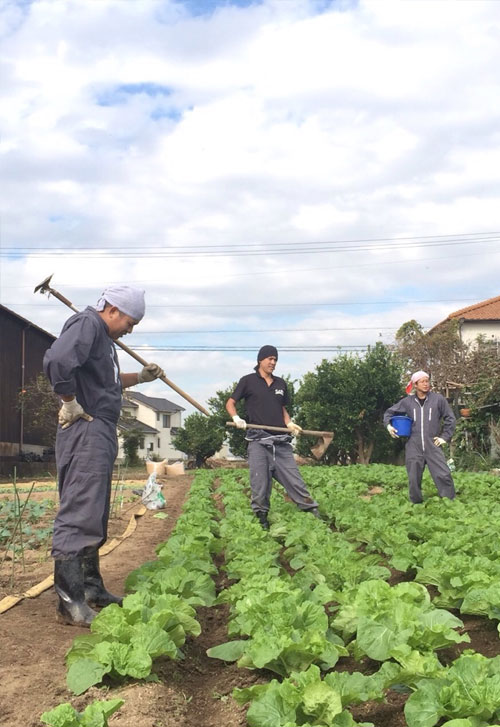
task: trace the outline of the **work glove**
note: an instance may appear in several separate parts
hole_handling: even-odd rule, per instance
[[[62,429],[66,429],[77,420],[81,417],[87,421],[92,421],[93,417],[85,412],[81,406],[77,401],[75,397],[72,401],[63,401],[62,406],[58,414],[58,420]]]
[[[292,435],[295,436],[299,435],[302,431],[302,428],[297,424],[291,420],[286,425]]]
[[[160,377],[165,375],[163,369],[157,364],[153,363],[149,363],[145,365],[138,375],[138,383],[141,384],[146,382],[150,382]]]
[[[247,427],[247,425],[246,421],[239,416],[235,414],[232,418],[232,419],[238,429],[243,429],[244,431]]]
[[[436,436],[433,440],[435,445],[438,447],[440,447],[446,444],[446,440],[440,437]]]
[[[398,435],[396,430],[392,425],[388,424],[387,427],[386,427],[389,434],[392,438],[399,438],[399,435]]]

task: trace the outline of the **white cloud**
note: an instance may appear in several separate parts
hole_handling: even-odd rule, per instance
[[[407,247],[317,253],[317,242],[457,234],[498,230],[498,95],[500,5],[480,0],[422,3],[418,1],[334,4],[319,14],[315,2],[270,0],[248,7],[207,5],[207,13],[191,16],[189,3],[59,0],[5,3],[1,18],[4,64],[2,102],[3,248],[17,248],[20,254],[0,259],[1,302],[56,334],[69,313],[61,304],[32,297],[32,288],[53,271],[55,286],[80,306],[93,303],[107,283],[123,281],[146,288],[149,310],[130,345],[258,346],[267,341],[283,345],[349,345],[387,341],[401,323],[413,317],[430,326],[467,302],[498,294],[499,247],[496,241],[465,245]],[[251,369],[256,356],[252,352],[151,352],[176,382],[201,402]],[[285,353],[279,363],[297,378],[328,353]],[[23,248],[61,247],[57,256],[29,257]],[[183,245],[191,252],[212,245],[204,256],[163,257]],[[232,257],[218,256],[214,245],[235,245]],[[95,257],[80,257],[77,247],[96,247]],[[291,255],[290,244],[303,242],[306,251]],[[241,256],[252,244],[262,256]],[[97,253],[105,247],[115,248],[113,258]],[[351,328],[345,331],[310,330],[322,328]],[[407,300],[438,301],[412,305]],[[148,388],[160,396],[160,384]],[[242,333],[208,333],[235,329]],[[178,331],[207,331],[190,335]]]

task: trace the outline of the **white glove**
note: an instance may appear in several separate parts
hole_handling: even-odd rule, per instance
[[[72,401],[63,401],[62,406],[58,414],[58,420],[62,429],[66,429],[77,420],[81,417],[87,421],[93,421],[93,417],[85,412],[81,406],[77,401],[75,397]]]
[[[290,431],[293,436],[296,436],[302,432],[302,428],[297,424],[291,420],[287,423],[287,427]]]
[[[398,435],[396,430],[392,425],[388,424],[387,427],[386,426],[388,432],[392,438],[399,438],[399,435]]]
[[[235,414],[232,418],[232,419],[238,429],[243,429],[244,431],[247,427],[247,425],[246,421],[239,416]]]
[[[433,440],[435,445],[438,447],[440,447],[446,444],[446,440],[440,437],[436,436]]]
[[[162,376],[164,376],[164,372],[161,367],[157,364],[153,363],[148,363],[138,374],[138,383],[141,384],[146,382],[150,382]]]

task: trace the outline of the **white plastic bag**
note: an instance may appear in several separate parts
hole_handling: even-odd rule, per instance
[[[161,491],[161,485],[156,480],[156,473],[152,472],[149,476],[141,495],[141,501],[148,509],[155,510],[166,508],[166,501]]]

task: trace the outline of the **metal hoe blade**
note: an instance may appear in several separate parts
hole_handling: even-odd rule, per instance
[[[315,459],[320,460],[325,453],[329,446],[333,440],[333,433],[330,435],[324,435],[319,438],[314,446],[310,450],[313,455]]]

